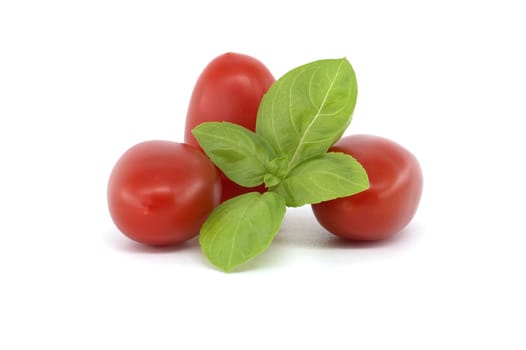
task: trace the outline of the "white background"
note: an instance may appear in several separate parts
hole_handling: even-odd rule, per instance
[[[526,260],[524,124],[526,113],[526,24],[522,1],[307,1],[299,2],[167,1],[0,1],[0,349],[301,349],[526,349],[526,289],[524,285]],[[277,77],[294,67],[317,59],[347,56],[356,70],[360,92],[350,133],[370,133],[388,137],[406,146],[420,159],[426,183],[420,208],[412,223],[392,241],[367,246],[343,243],[319,228],[308,207],[288,211],[281,231],[269,250],[236,273],[223,274],[208,264],[195,240],[173,249],[148,249],[130,242],[116,230],[106,210],[106,181],[115,161],[129,146],[147,139],[182,140],[187,104],[197,76],[211,59],[227,51],[249,54],[263,61]]]

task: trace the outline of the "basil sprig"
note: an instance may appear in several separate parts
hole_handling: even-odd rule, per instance
[[[224,270],[228,271],[256,256],[267,248],[279,230],[285,213],[286,206],[294,207],[321,202],[355,194],[367,189],[369,185],[367,174],[361,165],[349,155],[327,151],[343,134],[351,121],[357,97],[357,84],[354,70],[346,58],[315,61],[291,70],[273,84],[262,100],[258,112],[255,133],[238,125],[225,122],[205,122],[194,128],[192,132],[207,155],[231,180],[242,186],[253,187],[264,183],[269,191],[263,194],[252,192],[231,199],[218,206],[203,225],[200,234],[201,247],[211,263]]]

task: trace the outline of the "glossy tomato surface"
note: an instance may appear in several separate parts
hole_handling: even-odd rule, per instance
[[[167,141],[147,141],[134,146],[124,153],[114,166],[108,182],[107,197],[110,215],[120,231],[130,238],[138,242],[150,245],[170,245],[179,243],[197,235],[204,221],[220,201],[220,186],[219,175],[211,161],[200,151],[190,145]]]
[[[258,60],[250,56],[237,53],[226,53],[215,58],[207,65],[199,77],[194,88],[187,113],[184,139],[186,143],[199,147],[198,142],[191,133],[192,129],[203,122],[212,121],[226,121],[238,124],[254,131],[256,123],[257,112],[261,99],[275,80],[270,71]],[[225,175],[221,173],[222,191],[222,201],[226,200],[240,194],[256,190],[264,192],[264,187],[260,186],[255,189],[249,189],[239,186],[228,179]]]
[[[329,151],[340,152],[352,155],[360,162],[367,172],[369,178],[370,186],[368,190],[354,195],[316,204],[312,206],[314,214],[321,225],[333,234],[352,240],[363,240],[368,241],[385,239],[399,232],[411,221],[415,214],[421,197],[423,185],[423,178],[421,168],[415,156],[400,145],[385,138],[369,135],[355,135],[342,138]]]

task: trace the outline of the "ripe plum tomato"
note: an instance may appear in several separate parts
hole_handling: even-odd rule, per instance
[[[368,174],[370,185],[369,189],[358,194],[312,205],[313,211],[319,223],[330,232],[341,237],[352,240],[371,241],[385,239],[401,231],[413,218],[418,206],[421,197],[423,185],[423,178],[420,166],[414,155],[400,145],[388,139],[369,135],[354,135],[342,138],[329,150],[335,152],[341,152],[354,156],[362,165]]]
[[[120,231],[131,239],[144,244],[160,246],[177,244],[197,235],[204,221],[220,201],[220,185],[219,176],[212,162],[201,152],[190,145],[167,141],[146,141],[132,147],[124,153],[114,166],[108,182],[107,197],[110,215]]]
[[[225,53],[212,60],[205,68],[199,77],[194,88],[188,108],[186,120],[184,142],[199,148],[199,144],[191,133],[192,129],[203,122],[212,121],[228,121],[245,127],[253,131],[255,130],[257,113],[261,99],[275,80],[273,76],[263,63],[253,57],[237,53]],[[255,188],[245,188],[234,183],[221,172],[222,194],[222,201],[247,192],[255,191],[264,192],[264,186],[259,186]]]

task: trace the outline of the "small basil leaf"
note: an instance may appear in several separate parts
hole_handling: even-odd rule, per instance
[[[364,169],[352,156],[342,153],[331,152],[307,160],[292,169],[288,176],[275,187],[270,189],[283,197],[286,201],[287,206],[296,207],[308,204],[312,204],[347,196],[352,195],[365,190],[369,187],[368,177]]]
[[[263,193],[251,192],[233,198],[223,203],[214,210],[202,227],[200,232],[199,241],[203,251],[211,263],[225,271],[229,271],[233,268],[249,260],[264,251],[270,244],[280,228],[286,209],[284,201],[278,194],[270,192]]]
[[[289,165],[287,156],[280,156],[275,158],[269,162],[267,168],[269,172],[270,173],[280,178],[284,178],[287,174],[289,170]]]
[[[247,187],[253,187],[262,184],[265,175],[268,172],[266,166],[269,161],[275,157],[272,150],[260,136],[245,128],[236,124],[225,122],[205,122],[194,128],[192,132],[205,152],[212,161],[226,176],[239,185]]]
[[[265,187],[268,188],[278,185],[282,180],[282,178],[278,177],[277,176],[270,173],[264,176],[264,179]]]
[[[289,169],[288,159],[287,156],[279,156],[270,161],[267,165],[268,174],[264,175],[264,182],[266,187],[269,188],[278,185],[285,177],[288,173]]]
[[[326,152],[341,136],[350,123],[357,96],[357,84],[354,70],[346,58],[316,61],[291,70],[273,84],[263,98],[259,107],[256,125],[256,133],[262,136],[272,147],[277,155],[287,155],[292,168],[303,161],[312,157]]]

